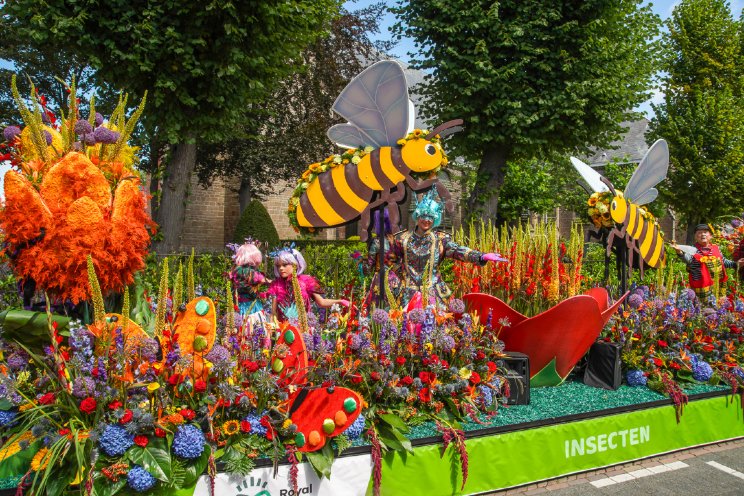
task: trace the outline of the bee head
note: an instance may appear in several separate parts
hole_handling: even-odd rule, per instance
[[[611,204],[610,212],[612,217],[615,222],[620,223],[624,223],[628,208],[628,204],[621,194],[616,194]]]
[[[406,141],[401,150],[403,160],[410,169],[415,172],[426,172],[435,170],[446,162],[446,157],[440,145],[425,139],[421,138]]]

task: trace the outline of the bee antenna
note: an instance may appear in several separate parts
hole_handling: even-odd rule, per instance
[[[426,136],[425,139],[428,140],[439,134],[441,138],[458,131],[462,129],[461,127],[458,129],[454,129],[463,125],[464,121],[461,119],[454,119],[439,125]],[[450,132],[443,133],[446,129]]]
[[[613,195],[613,196],[617,196],[616,190],[612,184],[606,177],[602,176],[601,176],[600,180],[606,185],[607,185]]]

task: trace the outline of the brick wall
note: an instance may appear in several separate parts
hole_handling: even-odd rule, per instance
[[[221,179],[216,179],[210,188],[204,188],[198,185],[196,177],[192,177],[189,195],[187,201],[184,226],[181,241],[181,251],[188,252],[193,248],[198,252],[220,252],[224,249],[225,239],[225,193],[226,189],[224,183]]]

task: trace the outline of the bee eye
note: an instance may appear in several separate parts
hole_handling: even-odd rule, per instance
[[[617,208],[617,202],[615,201],[613,201],[611,205],[612,210]]]
[[[431,156],[434,156],[436,152],[436,147],[432,144],[427,144],[425,148],[426,153]]]

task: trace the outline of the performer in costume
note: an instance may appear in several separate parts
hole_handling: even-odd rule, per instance
[[[425,303],[434,303],[438,305],[445,305],[451,295],[451,291],[441,277],[439,265],[446,258],[475,263],[483,265],[488,262],[505,262],[506,259],[495,253],[483,253],[454,243],[449,234],[435,230],[441,223],[444,205],[436,199],[433,190],[427,193],[417,204],[413,217],[417,224],[413,231],[403,230],[395,235],[393,249],[403,261],[401,269],[403,282],[402,303],[406,305],[417,292],[421,292]]]
[[[261,287],[270,282],[260,270],[262,262],[262,254],[254,242],[247,240],[245,243],[237,247],[233,256],[234,266],[230,273],[230,278],[235,286],[237,292],[239,309],[241,314],[249,316],[263,311],[263,305],[259,295]]]
[[[696,226],[694,236],[696,253],[687,253],[675,244],[672,245],[678,255],[686,264],[689,277],[689,284],[701,300],[714,295],[717,277],[719,287],[723,287],[728,279],[725,268],[735,268],[739,265],[744,264],[744,259],[740,259],[738,263],[723,257],[718,246],[711,243],[712,239],[712,229],[709,224],[700,224]]]
[[[348,307],[350,301],[342,299],[330,299],[322,297],[323,291],[317,279],[304,273],[307,267],[305,260],[301,253],[293,248],[284,248],[273,253],[275,278],[269,286],[266,295],[273,297],[272,308],[272,314],[276,316],[278,320],[285,320],[298,316],[292,275],[296,273],[302,300],[306,311],[310,310],[311,300],[324,309],[337,304]]]
[[[387,211],[387,207],[384,210],[384,260],[383,267],[387,274],[386,284],[395,298],[399,297],[401,281],[398,275],[400,273],[401,259],[400,254],[394,249],[395,241]],[[367,306],[372,302],[372,298],[379,295],[379,275],[380,267],[378,254],[380,249],[380,242],[376,235],[378,222],[380,217],[380,210],[375,210],[373,220],[374,232],[369,244],[368,252],[368,256],[364,264],[366,272],[372,275],[370,285],[370,289],[363,305]]]

